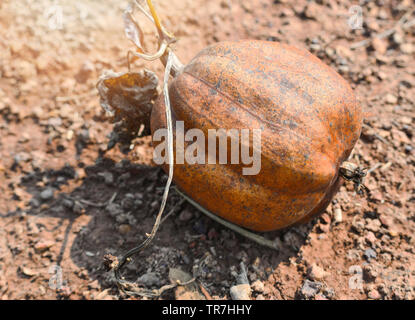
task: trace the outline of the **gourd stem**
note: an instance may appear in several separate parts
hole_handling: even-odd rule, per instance
[[[160,38],[164,37],[162,36],[164,35],[162,26],[159,18],[158,17],[157,13],[153,5],[151,0],[147,0],[147,4],[149,8],[151,14],[154,20],[154,23],[158,31]]]
[[[171,64],[172,62],[171,69],[171,73],[172,77],[175,77],[182,73],[184,66],[183,64],[176,55],[170,48],[167,48],[164,54],[164,55],[161,56],[160,60],[166,68],[169,52],[171,56]]]

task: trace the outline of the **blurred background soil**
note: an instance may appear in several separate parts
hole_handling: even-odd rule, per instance
[[[180,39],[174,46],[177,54],[185,63],[207,45],[223,40],[258,39],[288,43],[312,52],[343,75],[352,86],[365,111],[364,129],[353,153],[352,161],[370,169],[365,185],[371,190],[366,198],[356,195],[351,184],[344,185],[324,214],[305,225],[264,235],[278,244],[278,251],[261,247],[214,222],[186,203],[178,206],[179,196],[172,190],[166,212],[173,212],[162,225],[152,246],[127,266],[126,278],[137,281],[142,288],[153,289],[170,283],[169,271],[178,269],[195,276],[204,289],[199,298],[231,299],[230,288],[239,282],[245,266],[250,287],[237,290],[251,290],[251,299],[415,299],[414,125],[415,77],[415,3],[411,1],[363,1],[211,0],[160,0],[155,3],[167,29]],[[117,147],[107,150],[113,128],[99,104],[96,82],[103,70],[127,71],[126,52],[133,47],[124,35],[122,15],[128,1],[106,0],[13,1],[1,0],[0,5],[0,299],[121,299],[130,298],[118,290],[111,272],[106,272],[101,264],[105,253],[119,255],[142,241],[153,225],[166,178],[165,174],[151,163],[152,148],[149,137],[134,140],[134,149],[126,155]],[[131,68],[137,71],[145,67],[162,76],[162,63],[137,61]],[[183,288],[164,292],[160,298],[191,298],[192,294]],[[155,31],[143,17],[136,16],[145,25],[146,37],[155,47]],[[376,35],[389,31],[381,40]]]

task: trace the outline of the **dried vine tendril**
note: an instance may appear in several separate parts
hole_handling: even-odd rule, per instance
[[[168,46],[174,39],[170,34],[166,32],[162,26],[153,6],[150,0],[146,0],[151,13],[152,20],[156,26],[160,39],[160,47],[156,54],[145,54],[141,44],[141,38],[142,32],[138,25],[133,19],[131,15],[132,11],[131,6],[128,7],[124,17],[126,24],[126,30],[127,36],[136,44],[138,52],[133,52],[134,56],[148,60],[154,60],[162,57],[166,59],[163,86],[163,91],[168,135],[167,136],[168,158],[169,167],[168,178],[164,191],[161,205],[151,232],[141,244],[125,253],[120,260],[114,259],[111,260],[109,256],[106,256],[108,266],[114,270],[115,278],[119,287],[128,294],[141,295],[139,296],[154,297],[159,296],[163,291],[174,287],[178,285],[186,285],[179,283],[163,287],[156,292],[151,290],[145,290],[141,288],[137,288],[135,284],[123,279],[120,272],[123,266],[130,261],[131,256],[140,252],[148,246],[154,238],[160,225],[161,220],[166,204],[173,177],[174,162],[173,141],[173,132],[170,102],[168,88],[168,80],[173,68],[176,73],[177,71],[178,60]],[[143,8],[139,6],[140,10],[145,12]]]

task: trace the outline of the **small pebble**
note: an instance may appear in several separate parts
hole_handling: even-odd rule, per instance
[[[326,233],[330,232],[330,225],[328,224],[321,224],[320,223],[319,228],[321,231],[321,232]]]
[[[374,250],[369,248],[370,249],[366,249],[364,253],[364,257],[370,262],[370,260],[375,259],[376,259],[377,255],[377,254]]]
[[[394,43],[399,45],[403,43],[404,39],[402,33],[399,32],[395,32],[392,37],[392,39]]]
[[[112,185],[114,181],[114,177],[112,173],[110,172],[102,172],[98,173],[98,175],[103,177],[104,179],[105,184],[108,185]]]
[[[78,201],[75,201],[73,208],[72,208],[74,213],[78,214],[79,215],[84,214],[86,210],[85,209],[84,205]]]
[[[74,205],[74,201],[70,199],[63,199],[62,202],[63,206],[69,209],[72,209]]]
[[[397,97],[394,95],[390,93],[388,93],[387,95],[386,93],[385,99],[386,103],[391,104],[396,104],[398,101]]]
[[[251,292],[251,288],[249,284],[240,284],[238,285],[232,286],[230,289],[230,293],[232,300],[250,300]]]
[[[392,218],[391,218],[388,216],[384,215],[380,215],[379,219],[382,225],[384,225],[386,227],[390,227],[393,223]]]
[[[179,221],[185,222],[188,221],[193,218],[193,213],[191,211],[187,210],[183,210],[180,214],[179,217]]]
[[[412,43],[405,43],[400,45],[400,50],[405,54],[412,54],[415,50],[414,45],[413,47]]]
[[[374,50],[378,53],[382,55],[387,51],[388,44],[385,40],[377,38],[374,38],[372,41],[372,46]]]
[[[371,219],[367,224],[365,227],[366,229],[375,233],[378,232],[381,226],[381,222],[377,219]]]
[[[330,224],[331,220],[330,216],[326,213],[323,213],[320,217],[320,218],[322,222],[322,223],[326,224]]]
[[[43,201],[47,201],[53,198],[53,190],[52,188],[48,188],[44,190],[40,193],[40,197]]]
[[[125,235],[126,234],[131,231],[131,226],[127,224],[121,224],[118,229],[119,229],[119,231],[120,233]]]
[[[315,264],[312,264],[308,270],[308,274],[311,280],[320,280],[324,279],[327,275],[327,273],[324,269],[320,267]]]
[[[251,286],[254,291],[262,293],[264,290],[264,285],[262,281],[258,280],[257,280],[253,282]]]
[[[40,253],[44,252],[50,248],[54,245],[54,242],[52,241],[47,241],[49,240],[42,241],[42,240],[38,242],[37,242],[34,247],[36,253]]]
[[[114,202],[112,203],[107,205],[106,209],[110,216],[115,217],[123,213],[123,211],[120,205]]]
[[[35,198],[33,198],[29,200],[29,204],[34,208],[36,208],[40,206],[40,202]]]
[[[369,299],[377,300],[381,298],[381,297],[379,293],[376,289],[373,289],[369,291],[368,296]]]
[[[378,274],[372,265],[367,265],[363,268],[365,280],[368,282],[373,282],[377,279],[378,275]]]
[[[341,208],[336,208],[334,211],[334,220],[336,224],[338,224],[342,222],[342,212]]]
[[[26,276],[31,277],[35,276],[37,273],[31,269],[26,267],[19,267],[20,271]]]
[[[160,280],[156,273],[152,272],[148,273],[147,273],[139,277],[137,280],[138,283],[147,287],[158,286],[160,286]]]
[[[308,280],[305,280],[301,289],[301,292],[304,297],[309,299],[313,297],[318,293],[322,286],[322,283],[318,282],[314,282],[307,279]]]
[[[375,244],[377,240],[376,235],[375,237],[374,233],[369,231],[365,238],[366,241],[370,244]]]

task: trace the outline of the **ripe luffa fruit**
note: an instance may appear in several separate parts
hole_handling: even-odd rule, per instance
[[[224,164],[174,164],[174,180],[181,190],[206,209],[219,216],[238,225],[257,231],[271,231],[304,221],[324,210],[339,187],[341,179],[338,169],[349,156],[361,132],[362,120],[362,111],[350,87],[340,75],[309,52],[276,42],[245,40],[243,41],[217,43],[201,51],[170,83],[169,88],[173,125],[178,121],[184,121],[185,131],[194,128],[201,129],[208,138],[208,129],[262,129],[261,142],[261,171],[256,175],[242,175],[242,165]],[[151,129],[153,134],[158,128],[166,128],[165,107],[162,95],[154,105],[151,117]]]

